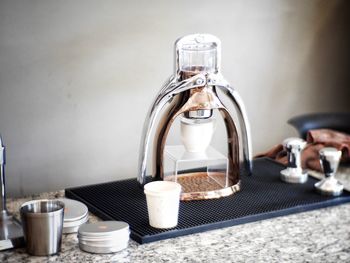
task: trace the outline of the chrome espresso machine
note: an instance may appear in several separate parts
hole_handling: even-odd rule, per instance
[[[129,179],[66,189],[66,197],[84,202],[92,212],[104,220],[126,221],[130,226],[131,238],[141,244],[250,222],[301,212],[343,203],[350,202],[350,194],[346,191],[341,195],[342,190],[334,177],[340,155],[337,151],[329,149],[321,154],[323,168],[327,178],[319,182],[309,176],[306,181],[299,157],[304,144],[299,138],[286,141],[285,145],[290,161],[287,167],[268,158],[255,158],[253,176],[244,176],[252,173],[252,155],[250,131],[246,111],[239,95],[222,76],[220,66],[221,47],[220,40],[212,35],[202,34],[194,34],[178,39],[175,44],[175,72],[159,92],[152,104],[146,118],[141,143],[137,180],[133,178]],[[142,186],[154,180],[171,181],[181,184],[181,202],[178,213],[178,223],[175,227],[162,225],[159,229],[150,224],[147,201]],[[328,195],[320,195],[314,188]],[[329,189],[329,180],[335,188]],[[330,194],[338,196],[333,199],[329,198]],[[301,175],[301,179],[295,180],[296,175]],[[177,199],[179,191],[174,191]],[[164,192],[170,189],[165,187]]]
[[[157,95],[150,108],[145,121],[141,142],[138,177],[138,182],[143,186],[148,180],[148,167],[152,166],[153,170],[151,180],[166,180],[178,182],[182,185],[181,200],[197,200],[218,198],[230,195],[240,190],[240,176],[252,174],[252,154],[249,122],[243,102],[237,91],[231,87],[222,75],[220,70],[221,58],[221,42],[217,37],[207,34],[193,34],[178,39],[175,44],[175,71]],[[227,150],[226,154],[220,152],[210,145],[215,130],[216,116],[222,117],[226,128],[226,134]],[[169,131],[175,120],[180,122],[181,145],[167,145],[167,138]]]

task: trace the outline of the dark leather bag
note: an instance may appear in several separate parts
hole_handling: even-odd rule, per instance
[[[294,117],[289,120],[288,119],[288,123],[294,127],[298,131],[301,138],[306,139],[308,131],[314,129],[320,129],[325,128],[347,133],[350,134],[350,113],[315,113],[313,114],[307,114]]]

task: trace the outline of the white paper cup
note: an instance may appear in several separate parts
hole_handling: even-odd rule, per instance
[[[177,183],[168,181],[157,181],[146,184],[144,187],[144,192],[146,195],[147,204],[149,220],[149,224],[153,227],[162,229],[171,228],[175,227],[178,223],[179,204],[180,198],[181,189],[181,185]]]

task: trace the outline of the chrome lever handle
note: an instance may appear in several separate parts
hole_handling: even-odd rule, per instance
[[[226,79],[219,73],[210,73],[208,74],[207,75],[207,84],[211,86],[219,86],[224,88],[228,88],[232,89],[232,88]]]
[[[251,137],[250,126],[247,115],[245,107],[241,98],[237,91],[233,88],[230,85],[221,74],[217,73],[212,73],[207,76],[208,82],[207,80],[208,85],[215,86],[221,88],[230,99],[234,105],[237,111],[239,123],[240,123],[242,145],[243,147],[243,160],[241,160],[243,167],[242,173],[247,175],[251,175],[253,167],[252,162],[252,142]]]

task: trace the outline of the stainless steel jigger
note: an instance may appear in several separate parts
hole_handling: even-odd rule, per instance
[[[320,159],[321,166],[325,175],[325,178],[315,184],[316,190],[322,194],[326,195],[337,196],[342,194],[344,186],[335,178],[335,174],[337,170],[342,152],[334,148],[329,147],[325,147],[319,151]]]
[[[308,178],[308,173],[304,172],[301,166],[301,152],[304,148],[306,146],[306,142],[303,140],[299,138],[289,138],[283,141],[283,145],[285,149],[287,152],[288,163],[287,168],[281,171],[281,179],[286,182],[291,183],[304,183],[306,182]]]

